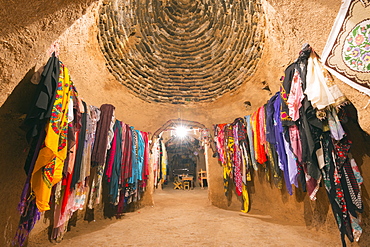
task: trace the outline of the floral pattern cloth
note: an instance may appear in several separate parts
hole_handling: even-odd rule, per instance
[[[353,70],[361,72],[370,72],[370,20],[365,20],[354,27],[347,37],[345,42],[343,51],[342,58],[346,65]]]

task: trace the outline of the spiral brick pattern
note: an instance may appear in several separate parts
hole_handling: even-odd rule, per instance
[[[108,68],[117,79],[137,96],[146,101],[179,104],[185,104],[191,102],[208,102],[213,101],[227,92],[234,91],[250,78],[256,68],[262,53],[264,42],[264,25],[265,21],[260,0],[155,0],[104,0],[99,12],[99,32],[98,37],[101,49],[106,59]]]

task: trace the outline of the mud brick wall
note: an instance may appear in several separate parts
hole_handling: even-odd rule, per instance
[[[243,1],[227,0],[220,3],[214,0],[178,1],[140,0],[108,0],[103,2],[99,15],[99,31],[98,38],[109,69],[116,79],[128,88],[137,96],[146,101],[179,104],[185,104],[189,102],[207,102],[215,100],[227,92],[234,91],[252,75],[260,59],[264,43],[264,34],[263,30],[265,23],[262,7],[259,1]]]

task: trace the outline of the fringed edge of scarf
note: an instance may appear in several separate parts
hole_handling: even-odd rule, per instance
[[[12,243],[13,247],[15,245],[23,246],[26,240],[37,221],[41,218],[41,214],[38,209],[36,205],[35,198],[33,197],[24,202],[24,201],[19,202],[19,207],[21,215],[20,222],[19,220],[19,225]]]

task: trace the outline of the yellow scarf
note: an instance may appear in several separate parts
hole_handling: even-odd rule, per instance
[[[50,209],[49,203],[52,186],[59,182],[62,178],[63,165],[67,155],[67,144],[68,122],[68,105],[71,94],[71,83],[69,76],[68,69],[61,64],[59,78],[56,93],[56,98],[53,107],[51,117],[45,128],[46,134],[44,144],[39,153],[31,178],[31,186],[36,199],[36,204],[40,212],[42,212]]]

